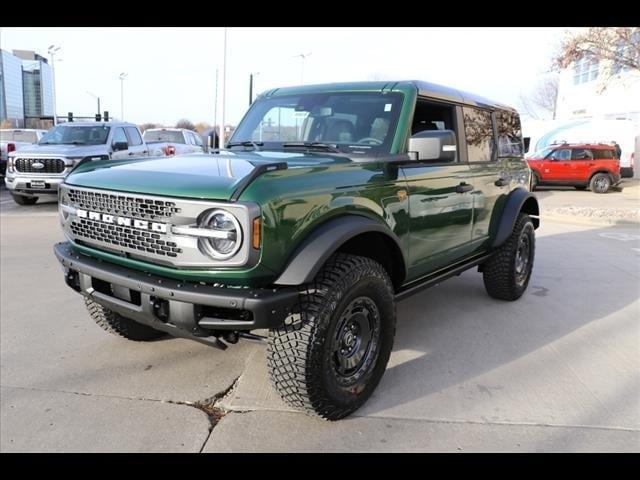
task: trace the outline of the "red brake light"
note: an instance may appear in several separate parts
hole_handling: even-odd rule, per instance
[[[8,143],[7,146],[7,153],[14,151],[15,151],[15,144],[13,143]]]
[[[175,154],[176,151],[174,146],[170,146],[168,145],[163,148],[163,149],[166,156],[170,156]]]

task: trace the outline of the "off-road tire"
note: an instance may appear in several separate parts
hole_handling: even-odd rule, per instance
[[[515,224],[512,234],[490,259],[485,262],[482,267],[484,284],[487,292],[493,298],[510,301],[517,300],[527,288],[531,275],[535,253],[535,236],[533,223],[527,214],[520,213]],[[521,273],[517,272],[519,248],[524,248],[521,244],[521,239],[523,235],[527,237],[526,241],[529,246],[528,260],[525,266],[526,270]]]
[[[598,173],[592,176],[589,187],[592,192],[601,194],[606,193],[611,189],[612,183],[611,178],[608,174],[604,173]]]
[[[166,333],[136,322],[117,313],[85,297],[85,303],[88,311],[91,317],[100,328],[112,334],[120,336],[133,341],[149,341],[157,339],[166,335]]]
[[[272,385],[287,404],[308,414],[330,420],[338,420],[356,411],[369,398],[383,375],[393,346],[396,318],[395,303],[392,283],[386,270],[378,263],[366,257],[340,253],[331,257],[316,276],[313,282],[301,288],[298,305],[293,315],[289,316],[282,327],[270,330],[268,344],[268,365]],[[365,348],[363,339],[356,340],[356,344],[366,350],[353,376],[349,377],[336,372],[343,366],[338,358],[343,354],[334,348],[342,346],[351,324],[349,318],[356,318],[357,314],[350,316],[358,307],[369,325],[372,320],[377,327],[377,333],[375,327]]]
[[[19,195],[11,193],[11,195],[14,201],[19,205],[33,205],[37,202],[38,198],[39,197],[29,197],[21,195]]]

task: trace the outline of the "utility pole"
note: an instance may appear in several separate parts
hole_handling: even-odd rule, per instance
[[[225,97],[226,63],[227,39],[227,27],[224,28],[223,53],[223,58],[221,86],[221,97],[220,128],[220,132],[219,147],[223,149],[225,142]]]
[[[51,57],[51,61],[53,82],[53,109],[54,125],[58,124],[57,123],[56,94],[55,67],[55,53],[61,48],[52,44],[48,48],[48,52]]]
[[[123,88],[123,84],[124,80],[128,75],[128,73],[124,72],[122,72],[119,76],[119,78],[121,82],[121,121],[124,121],[124,113]]]

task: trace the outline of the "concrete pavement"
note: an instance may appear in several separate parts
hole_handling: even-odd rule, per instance
[[[285,407],[267,383],[264,346],[243,341],[224,352],[187,340],[169,339],[146,343],[129,342],[106,334],[89,320],[79,296],[66,287],[51,248],[61,237],[55,204],[15,207],[2,188],[0,200],[0,396],[0,451],[545,451],[640,451],[640,230],[634,226],[601,227],[546,221],[538,232],[535,269],[527,294],[516,303],[493,301],[484,292],[481,275],[472,270],[399,303],[397,335],[390,365],[372,399],[352,417],[333,423],[313,419]],[[216,405],[229,411],[212,430],[207,416],[193,404],[213,397],[229,388],[238,379],[234,389]]]

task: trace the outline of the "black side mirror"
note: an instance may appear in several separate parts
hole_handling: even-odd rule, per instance
[[[113,150],[116,151],[127,150],[128,148],[128,144],[125,140],[125,142],[114,142],[112,145]]]
[[[417,133],[409,138],[408,154],[414,160],[438,162],[448,163],[456,161],[457,157],[456,137],[454,132],[450,130],[426,130]]]
[[[529,137],[524,137],[524,152],[526,153],[529,151],[530,143],[531,138]]]

